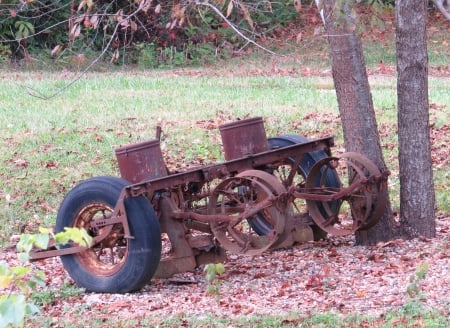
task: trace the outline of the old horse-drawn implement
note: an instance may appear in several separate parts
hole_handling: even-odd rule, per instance
[[[192,270],[202,264],[224,260],[226,251],[246,255],[255,255],[265,251],[323,237],[327,233],[334,235],[345,235],[374,226],[383,213],[385,206],[387,178],[371,161],[358,153],[345,153],[336,157],[331,157],[330,148],[334,145],[331,137],[311,141],[299,136],[289,135],[267,139],[262,118],[257,117],[220,125],[225,162],[174,173],[167,170],[159,144],[160,129],[156,139],[119,148],[116,153],[122,178],[107,176],[95,177],[80,183],[67,194],[60,207],[57,218],[56,231],[63,231],[65,227],[84,228],[93,238],[92,246],[88,248],[75,244],[65,245],[60,248],[33,252],[30,257],[35,260],[59,255],[66,270],[79,285],[91,291],[122,293],[139,289],[153,277],[169,277],[177,273]]]

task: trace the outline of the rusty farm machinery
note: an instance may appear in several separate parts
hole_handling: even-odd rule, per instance
[[[158,130],[156,139],[122,147],[115,150],[121,177],[103,176],[91,178],[78,184],[66,195],[59,208],[55,231],[60,232],[66,227],[84,228],[93,238],[92,246],[86,248],[73,243],[45,250],[34,250],[31,254],[32,261],[60,255],[64,268],[78,285],[95,292],[122,293],[138,290],[154,277],[163,278],[179,273],[193,270],[200,265],[225,260],[227,252],[253,256],[268,250],[291,246],[296,243],[319,239],[327,234],[341,236],[367,229],[376,224],[384,212],[387,192],[387,174],[381,173],[375,164],[359,153],[345,153],[335,157],[331,155],[332,137],[310,140],[297,135],[289,135],[267,138],[262,117],[256,117],[224,124],[219,127],[222,139],[225,161],[180,172],[169,172],[162,156]]]

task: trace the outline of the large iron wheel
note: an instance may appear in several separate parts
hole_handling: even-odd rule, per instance
[[[161,240],[159,223],[150,202],[144,197],[127,198],[124,203],[131,236],[125,236],[122,224],[107,225],[100,228],[91,228],[92,220],[101,219],[108,220],[111,216],[122,189],[129,184],[126,180],[114,177],[105,176],[89,179],[79,184],[67,194],[61,205],[57,215],[56,232],[63,231],[65,227],[73,227],[84,228],[94,238],[107,232],[107,236],[87,250],[79,253],[62,256],[61,259],[66,270],[78,285],[94,292],[123,293],[137,290],[150,281],[158,266],[161,254]]]
[[[279,209],[284,207],[278,205],[279,197],[278,188],[271,185],[274,178],[265,172],[259,171],[257,175],[252,175],[256,171],[251,170],[242,172],[239,176],[229,178],[221,182],[214,190],[211,196],[209,207],[209,214],[216,215],[214,221],[210,223],[211,229],[215,237],[224,248],[232,253],[250,255],[256,255],[262,253],[273,245],[278,239],[284,230],[285,222],[284,213]],[[251,222],[257,218],[263,219],[267,233],[261,235],[254,230]],[[265,179],[266,174],[271,179]]]
[[[300,164],[295,169],[295,158],[288,158],[285,163],[276,168],[276,172],[273,172],[282,183],[287,183],[288,177],[291,171],[295,170],[297,175],[295,183],[303,185],[306,183],[306,178],[314,165],[323,158],[327,158],[329,156],[322,150],[315,151],[304,154]],[[270,149],[276,149],[303,143],[310,141],[306,138],[298,135],[291,135],[290,134],[269,138],[268,141]],[[317,180],[313,183],[318,187],[320,183],[324,184],[328,187],[335,188],[340,188],[340,182],[337,173],[333,170],[327,170],[323,175],[324,181]],[[267,233],[271,227],[263,218],[257,214],[251,222],[253,228],[258,234],[263,235]],[[317,205],[319,211],[325,215],[327,208],[335,211],[340,207],[340,201],[333,201],[320,204]],[[324,238],[327,233],[318,226],[314,224],[312,227],[314,235],[314,239],[317,240]],[[307,211],[307,209],[301,209],[301,205],[297,204],[293,204],[297,212]]]
[[[310,213],[315,223],[323,230],[333,235],[340,236],[351,234],[358,230],[364,230],[369,228],[376,224],[384,211],[386,199],[386,194],[385,181],[376,165],[364,156],[360,154],[352,152],[348,152],[336,157],[325,158],[318,162],[311,170],[306,182],[306,189],[313,193],[316,191],[318,195],[323,194],[330,196],[346,189],[350,192],[340,198],[340,207],[337,209],[333,209],[327,206],[325,202],[309,200],[307,202]],[[338,171],[341,177],[342,185],[338,188],[324,188],[324,179],[325,175],[328,170]],[[319,180],[320,189],[316,188]]]

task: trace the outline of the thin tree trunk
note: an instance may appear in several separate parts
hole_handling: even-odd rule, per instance
[[[336,4],[342,2],[331,0],[324,0],[324,12],[325,26],[330,46],[333,78],[343,127],[345,147],[347,151],[354,151],[364,154],[376,164],[382,172],[386,170],[381,148],[377,124],[364,61],[362,47],[359,37],[355,34],[356,22],[349,3],[345,1],[339,9]],[[386,203],[385,213],[379,223],[367,231],[357,232],[356,237],[357,243],[367,245],[392,239],[396,231],[396,225],[394,221],[389,198]]]
[[[420,236],[435,237],[435,199],[430,144],[428,90],[428,66],[426,28],[427,0],[396,0],[396,36],[398,83],[397,87],[398,99],[398,128],[399,150],[400,200],[400,220],[402,235],[406,238],[414,238]]]

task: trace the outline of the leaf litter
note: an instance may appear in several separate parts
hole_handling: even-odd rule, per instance
[[[44,306],[43,313],[51,318],[65,318],[76,317],[77,313],[89,313],[89,319],[103,319],[118,315],[122,319],[137,319],[149,317],[174,317],[193,316],[200,318],[212,315],[231,318],[247,315],[287,315],[293,312],[303,315],[308,315],[331,311],[344,314],[358,314],[383,315],[388,311],[404,306],[410,301],[407,290],[411,278],[421,264],[426,263],[430,268],[419,286],[424,307],[448,312],[450,308],[450,240],[448,234],[450,227],[450,217],[441,216],[436,218],[437,228],[437,237],[433,239],[395,240],[373,246],[355,246],[353,237],[332,237],[319,241],[300,244],[290,248],[271,251],[258,256],[251,257],[229,254],[224,274],[220,276],[220,288],[217,294],[212,295],[205,292],[208,288],[202,267],[195,271],[177,275],[171,279],[154,279],[139,292],[126,294],[100,294],[85,292],[73,297],[55,299],[52,304]],[[73,282],[64,270],[58,257],[31,264],[47,274],[47,289],[57,290]],[[13,248],[0,254],[0,260],[5,260],[11,265],[19,265]]]

